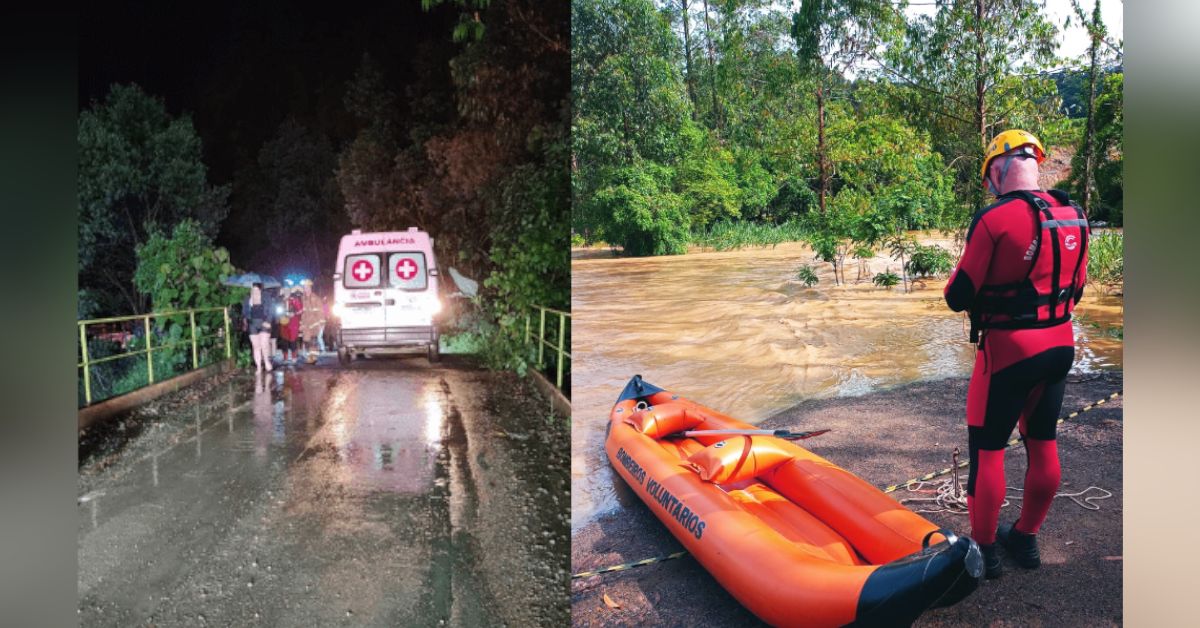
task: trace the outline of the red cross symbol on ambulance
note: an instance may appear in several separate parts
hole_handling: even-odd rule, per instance
[[[365,260],[360,260],[352,266],[352,273],[358,282],[366,282],[373,276],[374,270],[373,265],[369,262]]]
[[[418,269],[417,267],[410,258],[403,258],[396,266],[396,272],[400,279],[406,281],[410,280],[416,276]]]

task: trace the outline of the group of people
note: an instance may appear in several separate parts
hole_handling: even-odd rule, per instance
[[[326,305],[323,299],[312,291],[312,280],[305,279],[297,286],[283,291],[277,295],[265,290],[261,283],[254,283],[243,307],[243,330],[249,337],[256,372],[271,371],[274,366],[274,355],[281,351],[281,364],[296,365],[304,354],[308,363],[315,363],[319,352],[325,352]]]

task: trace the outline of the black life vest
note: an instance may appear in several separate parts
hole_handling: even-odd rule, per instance
[[[1088,245],[1088,223],[1082,209],[1068,198],[1065,192],[1053,189],[1049,193],[1059,204],[1053,205],[1028,191],[1011,192],[1029,205],[1037,221],[1034,240],[1026,257],[1030,262],[1025,278],[1021,281],[1005,284],[985,284],[981,287],[971,308],[971,342],[978,342],[978,331],[984,329],[1023,329],[1051,327],[1069,321],[1082,285],[1075,285]],[[1050,242],[1050,255],[1042,255],[1042,249],[1045,242]]]

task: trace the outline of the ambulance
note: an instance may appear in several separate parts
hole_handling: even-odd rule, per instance
[[[339,361],[347,365],[356,355],[360,357],[370,350],[424,347],[431,362],[439,361],[438,315],[442,309],[438,286],[439,273],[433,251],[433,238],[413,226],[404,231],[364,233],[356,229],[341,239],[334,276],[334,302],[331,309],[338,322],[336,336]]]

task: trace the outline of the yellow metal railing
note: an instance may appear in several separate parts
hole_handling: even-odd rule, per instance
[[[84,396],[84,405],[91,405],[93,400],[92,381],[92,366],[142,354],[146,356],[147,385],[154,383],[155,379],[153,353],[179,346],[191,346],[192,370],[200,368],[199,344],[201,340],[224,338],[226,360],[232,358],[232,337],[230,331],[230,316],[228,307],[210,307],[135,315],[78,321],[81,362],[76,366],[82,369]],[[121,352],[96,359],[90,358],[88,328],[140,320],[145,344],[144,348]],[[182,341],[157,344],[153,343],[154,331],[151,319],[157,319],[187,316],[191,334]],[[202,335],[198,334],[195,315],[209,312],[221,312],[223,320],[216,334]],[[125,339],[136,337],[132,332],[118,331],[116,335],[126,334]]]
[[[544,368],[544,351],[547,347],[556,353],[556,386],[562,391],[564,375],[564,363],[572,357],[570,352],[565,350],[567,327],[572,315],[567,312],[550,308],[534,305],[533,309],[537,311],[539,320],[536,337],[531,339],[537,340],[538,357],[537,355],[537,364],[539,369]],[[548,313],[558,318],[556,345],[546,340],[546,321]],[[525,343],[529,344],[533,332],[532,327],[532,312],[525,316]]]

